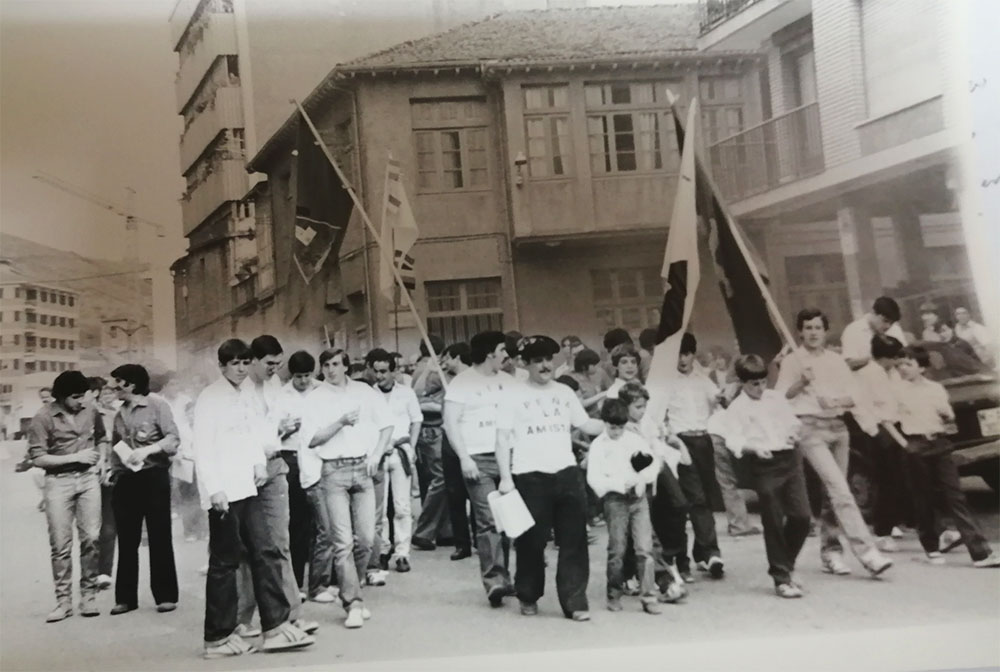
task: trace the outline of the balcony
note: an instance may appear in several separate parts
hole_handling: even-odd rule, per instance
[[[213,172],[204,181],[182,197],[182,217],[185,237],[195,229],[211,214],[226,202],[241,200],[248,190],[248,177],[243,159],[224,159],[216,164]]]
[[[810,14],[812,10],[812,0],[699,0],[700,14],[700,35],[697,46],[701,50],[756,50],[777,31]]]
[[[234,14],[215,13],[206,17],[206,25],[200,40],[194,47],[193,52],[184,58],[175,81],[177,106],[178,111],[182,110],[196,90],[204,77],[218,57],[238,54]]]
[[[737,201],[824,170],[824,162],[818,103],[810,103],[762,123],[710,146],[708,151],[712,174],[724,197],[731,201]]]
[[[258,291],[258,276],[255,272],[231,286],[232,296],[232,304],[234,308],[238,308],[253,301],[257,297]]]
[[[227,86],[218,89],[209,105],[194,120],[181,137],[180,146],[181,168],[182,173],[187,171],[212,140],[213,141],[222,129],[242,128],[244,124],[241,87]]]

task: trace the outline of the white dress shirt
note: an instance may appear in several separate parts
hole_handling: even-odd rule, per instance
[[[715,398],[720,389],[703,373],[693,371],[688,374],[677,373],[670,378],[667,385],[667,421],[672,431],[677,434],[687,432],[706,431],[708,420],[716,403]]]
[[[897,372],[893,369],[888,371],[873,360],[855,372],[859,385],[859,392],[866,398],[869,407],[872,411],[877,422],[887,422],[893,424],[899,422],[899,410],[893,386],[899,379]]]
[[[746,451],[756,453],[762,450],[775,451],[793,449],[801,424],[783,393],[766,389],[758,401],[743,393],[738,395],[726,409],[720,409],[713,414],[708,423],[708,431],[723,439],[727,448],[738,458]]]
[[[858,403],[858,389],[856,380],[842,356],[832,350],[824,349],[818,353],[811,353],[802,346],[782,359],[775,389],[785,394],[790,387],[801,379],[804,368],[811,368],[815,378],[797,395],[789,401],[796,415],[833,418],[841,415],[850,409],[842,407],[825,409],[820,406],[818,398],[823,396],[831,402],[837,398],[847,397]]]
[[[391,440],[394,442],[402,438],[409,438],[411,423],[422,423],[423,417],[417,397],[412,388],[396,383],[388,393],[376,387],[376,391],[381,395],[387,404],[389,413],[393,422],[393,431]],[[413,461],[415,453],[415,446],[407,444],[406,450]]]
[[[629,491],[641,496],[647,485],[654,482],[659,472],[659,464],[648,442],[635,432],[626,430],[618,439],[612,439],[605,431],[593,440],[588,453],[587,482],[599,498],[610,492],[625,494]],[[644,453],[654,458],[650,465],[637,473],[632,466],[630,459],[635,452]]]
[[[871,359],[871,342],[875,334],[870,323],[872,313],[868,313],[847,325],[842,333],[841,342],[842,355],[846,359]],[[904,345],[908,344],[900,324],[896,322],[884,333],[888,336],[894,337]]]
[[[931,435],[945,432],[944,420],[954,420],[954,414],[945,388],[939,383],[921,377],[914,381],[897,380],[893,388],[899,407],[900,424],[904,435]]]
[[[349,379],[343,387],[327,383],[322,384],[309,395],[307,407],[300,430],[302,445],[309,446],[315,434],[347,413],[354,411],[358,412],[358,421],[353,425],[345,425],[325,442],[312,448],[322,460],[366,457],[375,449],[382,429],[393,427],[393,420],[383,396],[367,384]]]
[[[309,407],[309,396],[323,383],[313,380],[309,388],[303,392],[298,391],[290,380],[283,386],[280,411],[280,417],[300,420],[300,429],[282,440],[282,450],[292,450],[296,451],[298,462],[300,484],[302,488],[308,488],[320,481],[322,469],[322,459],[318,456],[317,451],[309,449],[308,445],[303,445],[302,438],[302,420]]]

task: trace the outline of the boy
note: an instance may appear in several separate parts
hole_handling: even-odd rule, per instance
[[[652,547],[652,532],[646,486],[655,481],[659,466],[648,442],[635,433],[626,431],[625,426],[629,419],[627,406],[622,400],[614,399],[607,401],[602,408],[601,417],[605,424],[605,431],[592,441],[587,468],[587,483],[602,500],[608,531],[607,582],[607,609],[616,612],[623,610],[621,600],[624,584],[624,558],[629,531],[634,543],[640,581],[640,593],[643,610],[651,615],[661,613],[657,600]]]
[[[943,502],[945,510],[954,520],[973,561],[973,565],[978,568],[1000,567],[1000,557],[994,554],[968,508],[966,499],[961,490],[956,466],[951,456],[952,445],[946,436],[946,423],[953,423],[955,419],[946,391],[941,384],[927,379],[923,376],[930,363],[929,353],[924,347],[911,346],[903,349],[897,364],[897,370],[901,379],[894,386],[895,398],[899,405],[900,426],[907,441],[908,465],[913,486],[914,500],[920,542],[931,564],[942,565],[945,561],[938,549],[938,537],[936,532],[932,494],[936,492]]]
[[[611,362],[617,376],[606,392],[606,399],[612,399],[617,398],[619,390],[627,383],[631,382],[640,383],[639,374],[639,365],[640,361],[639,354],[631,343],[625,343],[615,347],[611,352]]]
[[[794,564],[809,533],[810,519],[802,456],[795,446],[801,424],[788,403],[780,393],[766,389],[768,369],[763,359],[756,355],[744,355],[737,360],[735,368],[743,393],[737,396],[727,408],[714,414],[709,423],[711,433],[722,438],[727,448],[737,457],[745,454],[758,496],[769,572],[774,581],[776,594],[783,598],[800,598],[804,593],[793,577]]]

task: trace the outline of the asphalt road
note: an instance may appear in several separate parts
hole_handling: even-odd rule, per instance
[[[925,565],[916,538],[907,536],[884,581],[867,579],[852,557],[853,576],[835,577],[820,572],[817,538],[810,538],[800,558],[798,573],[808,592],[804,600],[781,600],[773,595],[760,537],[737,540],[721,536],[727,576],[721,581],[703,580],[692,585],[690,597],[682,605],[666,605],[662,616],[645,615],[635,599],[627,600],[625,612],[613,614],[604,610],[604,536],[591,546],[591,623],[574,623],[562,617],[554,595],[553,577],[536,618],[521,617],[514,599],[496,611],[486,605],[473,559],[451,563],[448,549],[414,553],[412,573],[391,575],[387,587],[366,589],[366,601],[374,616],[361,630],[347,631],[342,625],[345,614],[339,606],[309,603],[304,614],[321,623],[315,646],[291,654],[259,654],[214,662],[200,660],[204,580],[197,570],[206,563],[206,545],[185,543],[175,525],[175,543],[181,592],[178,611],[157,614],[146,584],[140,586],[140,610],[119,617],[108,616],[114,598],[110,590],[100,594],[101,617],[88,619],[77,616],[57,624],[45,624],[44,617],[54,605],[45,519],[35,508],[38,498],[29,475],[12,473],[19,450],[14,447],[0,465],[0,670],[72,670],[305,669],[614,669],[627,660],[649,660],[678,669],[931,669],[1000,665],[1000,570],[973,569],[963,548],[950,553],[945,568]],[[999,499],[976,478],[964,483],[989,539],[1000,550]],[[141,581],[149,575],[143,559]]]

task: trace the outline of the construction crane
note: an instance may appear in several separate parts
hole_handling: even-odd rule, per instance
[[[132,282],[130,295],[133,317],[115,321],[126,321],[125,327],[114,327],[128,334],[131,348],[131,335],[140,329],[148,326],[142,324],[143,304],[140,286],[140,276],[141,270],[139,256],[138,224],[142,224],[152,228],[158,238],[166,238],[165,227],[158,223],[138,217],[133,214],[135,190],[126,186],[126,202],[124,206],[109,201],[100,196],[52,175],[38,171],[33,178],[54,188],[77,197],[123,218],[127,237],[126,245],[122,259],[137,271],[130,274]]]

